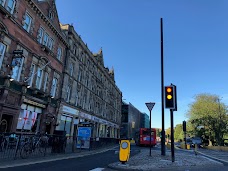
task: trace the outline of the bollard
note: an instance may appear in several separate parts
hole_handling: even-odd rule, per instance
[[[128,161],[130,154],[130,141],[128,140],[121,140],[120,145],[119,157],[119,161],[123,164],[124,164]]]
[[[195,155],[197,155],[197,151],[198,145],[196,144],[194,144],[195,148],[194,149]]]

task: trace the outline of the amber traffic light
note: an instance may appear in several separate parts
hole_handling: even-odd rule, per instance
[[[175,101],[175,97],[176,99],[175,94],[176,94],[175,92],[175,88],[172,84],[171,86],[165,86],[165,108],[171,109],[175,109],[176,108]]]

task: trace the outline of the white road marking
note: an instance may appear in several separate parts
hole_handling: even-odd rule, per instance
[[[97,168],[90,170],[91,171],[101,171],[105,169],[106,168]]]

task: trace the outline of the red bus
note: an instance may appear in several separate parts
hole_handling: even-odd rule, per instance
[[[150,128],[140,128],[139,131],[138,130],[135,134],[135,141],[136,145],[140,145],[138,146],[142,145],[149,146],[150,144]],[[152,147],[156,145],[157,144],[156,139],[156,130],[155,128],[151,128],[151,145]]]

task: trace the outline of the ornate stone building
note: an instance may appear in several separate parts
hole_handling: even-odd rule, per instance
[[[62,100],[58,114],[58,121],[59,125],[55,128],[58,130],[65,130],[71,137],[76,130],[75,127],[79,123],[85,122],[93,124],[93,137],[102,137],[119,138],[119,127],[121,120],[121,105],[122,93],[116,85],[114,78],[114,71],[104,67],[103,54],[101,49],[97,54],[92,54],[87,46],[76,32],[73,26],[68,24],[66,25],[61,25],[63,32],[67,35],[69,47],[67,51],[66,59],[62,92]]]
[[[68,45],[66,41],[66,37],[62,33],[59,23],[58,16],[54,0],[48,0],[44,1],[36,0],[1,0],[0,5],[0,88],[0,132],[13,132],[23,130],[29,132],[41,131],[51,133],[54,131],[57,118],[56,115],[58,108],[58,101],[60,97],[62,81],[62,76],[65,58],[65,50]]]

